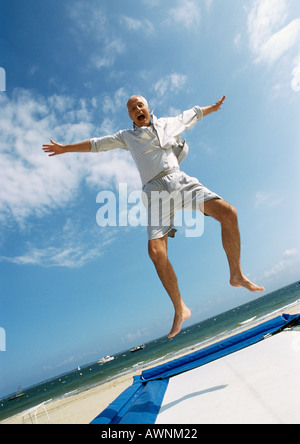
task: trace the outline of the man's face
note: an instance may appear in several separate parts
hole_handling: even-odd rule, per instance
[[[137,127],[150,126],[151,124],[151,119],[149,107],[146,100],[143,98],[138,96],[134,96],[129,100],[127,105],[128,109],[128,112],[131,119],[135,124]]]

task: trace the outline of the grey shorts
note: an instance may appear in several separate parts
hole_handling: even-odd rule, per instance
[[[186,210],[200,211],[204,214],[204,202],[215,199],[220,199],[222,198],[202,185],[196,178],[190,177],[179,169],[162,177],[152,179],[143,187],[144,197],[144,202],[148,211],[148,239],[151,240],[161,238],[168,234],[169,237],[175,237],[176,229],[174,223],[175,215],[177,211]]]

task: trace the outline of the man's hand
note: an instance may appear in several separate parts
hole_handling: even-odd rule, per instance
[[[58,155],[63,154],[66,152],[65,147],[65,145],[59,144],[55,142],[51,139],[51,144],[47,144],[43,145],[43,149],[45,153],[49,155],[49,157]]]
[[[67,153],[91,152],[91,143],[89,140],[75,144],[69,145],[64,145],[54,142],[51,138],[51,144],[47,144],[43,145],[43,149],[45,153],[49,155],[49,157]]]
[[[217,104],[212,105],[213,111],[214,112],[219,110],[223,104],[226,98],[225,94],[218,102],[215,103]]]
[[[225,94],[219,101],[214,104],[210,106],[204,107],[201,108],[203,113],[203,116],[210,114],[219,110],[223,104],[226,98]]]

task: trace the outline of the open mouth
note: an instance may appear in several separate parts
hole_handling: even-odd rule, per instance
[[[141,121],[145,119],[145,116],[142,114],[138,116],[138,120]]]

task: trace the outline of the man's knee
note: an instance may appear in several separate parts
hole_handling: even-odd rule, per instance
[[[218,200],[213,200],[206,203],[205,204],[205,213],[209,216],[213,217],[214,218],[223,224],[230,223],[230,224],[236,221],[237,221],[238,215],[236,208],[231,205],[225,201],[220,199]]]
[[[148,252],[151,259],[154,263],[154,264],[167,260],[167,252],[165,244],[159,240],[151,240],[153,241],[149,241],[148,248]]]
[[[227,223],[232,224],[232,223],[236,223],[238,219],[238,214],[237,209],[233,206],[229,204],[227,204],[224,209],[221,219],[221,222],[225,224]]]
[[[237,209],[233,206],[229,204],[228,203],[227,212],[227,216],[231,218],[237,218],[238,214]]]

